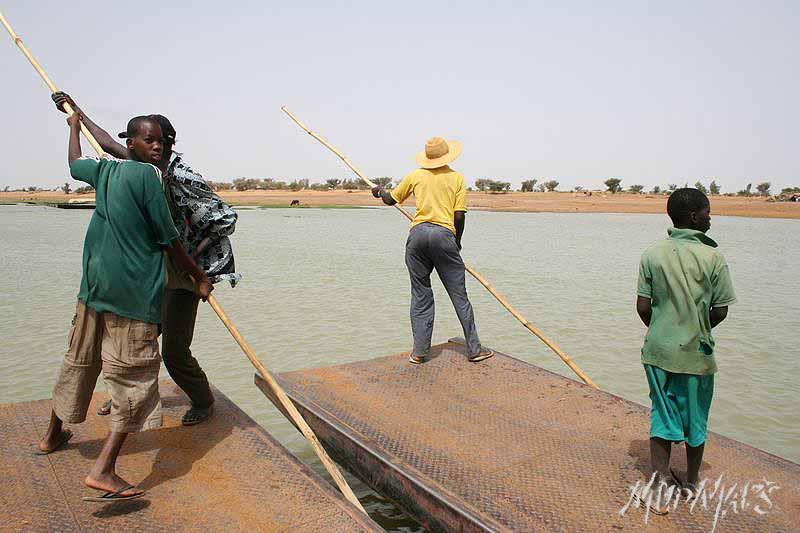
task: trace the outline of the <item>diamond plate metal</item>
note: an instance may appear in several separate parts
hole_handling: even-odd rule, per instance
[[[3,530],[118,530],[133,531],[218,530],[381,531],[378,526],[349,503],[330,485],[298,460],[216,389],[215,416],[207,422],[191,427],[180,426],[180,418],[188,406],[188,400],[173,383],[161,382],[160,388],[165,411],[165,427],[129,436],[118,461],[119,474],[149,491],[146,496],[137,500],[107,504],[94,504],[82,501],[80,496],[94,492],[84,486],[83,481],[97,455],[108,429],[107,420],[92,413],[107,396],[95,393],[87,422],[69,427],[75,434],[67,447],[48,456],[34,455],[35,447],[49,420],[50,402],[46,400],[21,404],[0,405],[0,474],[4,487],[0,494],[0,522]]]
[[[467,362],[462,344],[451,342],[433,348],[434,359],[421,365],[409,365],[404,354],[344,365],[280,374],[279,381],[337,460],[381,494],[385,494],[428,528],[451,530],[615,530],[668,529],[707,531],[712,527],[715,509],[690,513],[686,504],[666,516],[651,515],[645,527],[643,508],[631,508],[622,516],[619,512],[629,498],[631,486],[649,475],[649,411],[644,407],[502,354],[478,364]],[[774,506],[764,516],[750,512],[728,513],[719,520],[717,530],[800,530],[800,469],[798,465],[714,433],[710,433],[701,476],[714,480],[723,473],[728,486],[767,479],[782,487],[770,495]],[[681,476],[686,472],[684,451],[676,449],[672,463]],[[262,381],[255,379],[260,388],[269,395]]]

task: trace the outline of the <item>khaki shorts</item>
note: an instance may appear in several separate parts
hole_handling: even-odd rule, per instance
[[[67,423],[82,423],[85,419],[98,376],[102,370],[104,381],[112,399],[110,418],[110,429],[114,432],[128,433],[160,427],[162,422],[161,405],[158,389],[158,376],[161,360],[157,339],[159,326],[119,316],[110,312],[99,313],[79,301],[69,334],[68,347],[53,393],[53,410],[60,419]]]

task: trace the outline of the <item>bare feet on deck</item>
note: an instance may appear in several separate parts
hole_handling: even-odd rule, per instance
[[[61,429],[60,431],[46,434],[38,445],[38,453],[41,455],[46,455],[51,453],[62,447],[64,445],[70,440],[74,433],[68,429]]]
[[[131,485],[114,473],[95,476],[91,474],[85,478],[85,483],[88,487],[108,493],[114,493],[126,487],[130,487]],[[144,494],[143,490],[134,487],[121,491],[117,496],[125,498]]]

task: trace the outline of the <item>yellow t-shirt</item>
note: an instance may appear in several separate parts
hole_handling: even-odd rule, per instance
[[[439,225],[448,229],[455,234],[454,211],[467,211],[466,204],[466,187],[463,175],[453,170],[448,165],[433,169],[418,169],[405,176],[395,189],[391,190],[391,196],[399,203],[403,203],[413,192],[416,203],[416,213],[412,222],[412,227],[423,222],[428,222]]]

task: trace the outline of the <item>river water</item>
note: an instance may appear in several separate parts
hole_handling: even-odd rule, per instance
[[[368,209],[242,209],[233,240],[238,270],[245,276],[237,288],[219,286],[215,294],[237,327],[270,369],[280,371],[343,363],[396,353],[410,349],[409,286],[403,259],[407,222],[391,208]],[[648,406],[647,388],[639,357],[644,328],[633,310],[639,255],[653,241],[666,236],[667,216],[634,214],[582,214],[470,212],[464,239],[463,257],[532,322],[559,345],[603,389]],[[738,299],[725,322],[716,329],[718,371],[709,429],[800,463],[800,306],[797,293],[800,258],[800,220],[713,217],[709,236],[717,240],[730,265]],[[26,205],[0,206],[0,266],[3,270],[0,333],[3,343],[0,360],[0,403],[49,398],[64,349],[79,282],[83,235],[92,212]],[[253,386],[253,369],[208,305],[201,306],[193,349],[213,383],[286,446],[319,472],[324,472],[302,437]],[[468,277],[468,286],[482,343],[571,378],[570,370],[504,310],[478,283]],[[417,527],[390,504],[349,477],[372,516],[390,530],[413,530]],[[438,279],[434,275],[437,309],[434,342],[461,335],[459,324]]]

